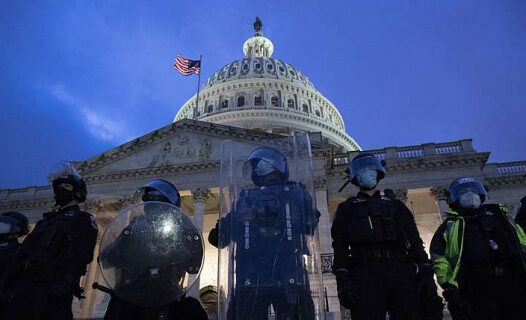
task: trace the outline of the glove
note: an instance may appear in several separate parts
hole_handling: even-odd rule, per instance
[[[419,265],[418,269],[417,280],[417,295],[427,297],[433,294],[437,295],[436,294],[436,286],[434,280],[434,274],[432,266],[430,263],[424,263]]]
[[[444,289],[443,295],[445,299],[448,303],[448,308],[450,312],[454,319],[458,320],[469,319],[474,313],[469,304],[460,297],[457,287],[450,286]]]
[[[340,303],[344,308],[351,310],[356,308],[359,301],[359,297],[357,293],[357,288],[353,284],[350,278],[349,274],[346,270],[337,271],[336,278],[337,282],[337,286],[338,296]]]

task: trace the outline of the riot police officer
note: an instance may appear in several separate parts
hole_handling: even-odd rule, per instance
[[[349,177],[352,183],[361,189],[356,196],[349,198],[338,206],[332,226],[331,232],[333,240],[334,257],[333,270],[337,280],[338,295],[341,305],[350,310],[352,319],[385,319],[387,311],[391,319],[422,319],[418,314],[417,295],[431,294],[434,285],[431,265],[425,251],[412,214],[402,202],[391,197],[382,196],[376,186],[385,175],[385,168],[375,155],[370,153],[360,153],[350,162]]]
[[[303,184],[289,180],[289,171],[287,159],[279,150],[271,147],[261,147],[253,150],[245,163],[255,187],[242,189],[233,210],[220,219],[209,235],[209,243],[222,249],[233,243],[232,257],[235,261],[235,285],[232,289],[232,294],[228,307],[227,318],[231,320],[240,320],[251,319],[255,320],[268,319],[269,307],[273,306],[277,319],[285,320],[294,319],[308,320],[314,319],[315,309],[310,292],[308,275],[303,256],[312,254],[308,251],[305,236],[313,235],[318,222],[319,214],[313,206],[312,198]]]
[[[4,319],[72,319],[72,302],[73,296],[81,297],[81,289],[79,285],[80,277],[85,274],[87,265],[92,261],[97,235],[97,226],[94,215],[80,210],[78,204],[86,201],[87,191],[86,184],[71,164],[64,161],[48,175],[48,181],[52,183],[57,209],[43,214],[43,219],[38,221],[34,229],[24,240],[17,254],[15,270],[9,277],[13,285],[13,296],[6,308]]]
[[[5,274],[9,272],[8,269],[13,267],[16,253],[20,245],[17,238],[27,235],[29,231],[29,224],[26,216],[18,212],[11,211],[0,214],[0,219],[0,316],[2,313],[9,294],[9,288],[5,288],[4,284],[8,279],[3,279]]]
[[[526,299],[526,274],[525,270],[526,236],[522,228],[515,223],[505,207],[497,204],[484,204],[488,194],[484,186],[473,178],[463,177],[455,180],[450,184],[448,201],[451,211],[447,211],[447,218],[438,229],[433,237],[430,250],[438,282],[444,289],[443,295],[448,303],[448,307],[454,320],[473,319],[481,320],[488,319],[496,320],[500,319],[505,320],[524,319],[524,313],[521,307]]]
[[[147,232],[155,223],[156,215],[163,207],[158,203],[166,203],[171,204],[179,208],[181,204],[181,197],[176,187],[168,181],[161,179],[154,179],[142,186],[134,195],[134,203],[144,203],[147,216],[141,215],[134,217],[130,223],[121,233],[112,245],[102,250],[99,256],[99,261],[104,264],[114,266],[120,269],[118,282],[114,289],[126,293],[126,298],[138,291],[145,290],[144,281],[149,282],[148,287],[155,286],[157,292],[161,295],[170,295],[178,285],[171,286],[174,282],[178,282],[183,275],[175,274],[173,269],[179,266],[174,266],[169,270],[159,270],[154,277],[139,277],[127,271],[135,269],[133,263],[129,257],[135,254],[137,259],[148,259],[156,254],[154,247],[170,247],[172,243],[150,245],[149,241],[174,241],[169,236],[162,239],[153,239],[145,237],[133,237],[133,233]],[[183,296],[174,301],[164,305],[156,306],[145,306],[135,305],[121,298],[113,290],[106,290],[112,295],[105,315],[104,320],[208,320],[208,315],[198,300],[192,297]],[[188,249],[194,251],[195,265],[201,265],[202,249],[197,247]],[[141,251],[142,246],[147,246],[149,252]],[[145,293],[152,295],[151,291]],[[196,267],[195,273],[199,272]],[[174,276],[178,279],[173,281]],[[184,259],[181,254],[180,259]],[[155,280],[155,285],[151,284]]]

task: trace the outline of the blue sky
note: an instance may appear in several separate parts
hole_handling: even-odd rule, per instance
[[[289,62],[309,77],[319,91],[336,105],[344,117],[347,130],[365,149],[413,145],[473,138],[477,151],[491,151],[491,162],[526,160],[526,2],[522,0],[406,1],[177,1],[35,1],[5,0],[0,2],[0,175],[0,189],[45,184],[45,173],[59,160],[83,160],[170,123],[181,105],[195,92],[196,78],[181,76],[171,68],[177,52],[194,59],[203,54],[203,81],[225,64],[242,57],[242,43],[251,36],[254,17],[258,14],[263,21],[265,33],[275,44],[274,57]]]

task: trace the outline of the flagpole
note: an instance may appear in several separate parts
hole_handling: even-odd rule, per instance
[[[194,120],[198,119],[197,118],[197,112],[199,99],[200,81],[200,77],[202,70],[202,55],[200,55],[199,63],[200,67],[198,77],[197,91],[196,100],[196,105],[194,109]]]

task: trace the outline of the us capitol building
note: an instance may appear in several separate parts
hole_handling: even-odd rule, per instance
[[[349,162],[362,148],[346,131],[343,119],[336,106],[319,92],[308,77],[292,65],[272,57],[275,45],[262,34],[261,22],[258,18],[254,24],[255,34],[243,44],[244,58],[227,64],[212,75],[206,82],[199,95],[199,105],[196,106],[196,96],[191,97],[179,110],[173,123],[89,159],[74,163],[88,185],[88,199],[83,208],[96,215],[99,226],[99,239],[105,227],[120,210],[130,204],[132,195],[137,188],[151,179],[162,178],[173,182],[181,192],[183,209],[191,214],[194,224],[202,230],[205,240],[219,216],[219,168],[221,141],[228,139],[255,144],[259,141],[307,131],[311,137],[317,208],[321,214],[319,225],[324,276],[329,312],[335,320],[341,318],[334,277],[330,272],[332,254],[330,231],[332,215],[340,202],[357,192],[356,187],[350,185],[339,194],[338,190],[344,181],[346,168]],[[472,176],[484,182],[490,189],[490,202],[505,203],[514,212],[516,204],[526,193],[526,161],[503,163],[488,163],[490,152],[480,152],[474,149],[471,138],[457,141],[368,150],[387,163],[387,176],[378,187],[393,189],[397,197],[405,202],[414,214],[421,235],[428,248],[432,235],[443,219],[442,213],[448,209],[445,191],[451,181],[460,176]],[[26,214],[33,224],[54,205],[52,188],[48,186],[30,186],[25,188],[0,190],[0,211],[14,210]],[[90,288],[93,282],[104,283],[95,260],[82,280],[86,298],[79,302],[75,299],[74,308],[75,318],[102,318],[110,296]],[[217,263],[217,249],[206,242],[204,269],[197,284],[190,290],[190,294],[199,297],[212,316],[216,307]]]

